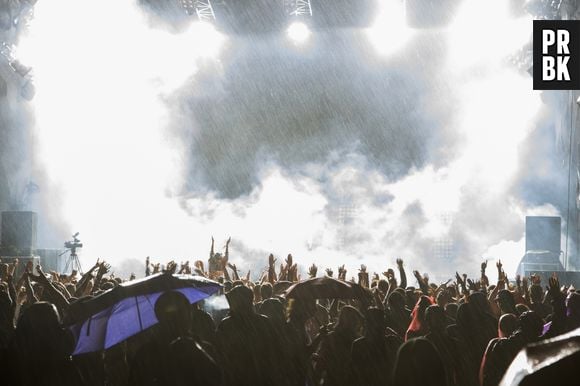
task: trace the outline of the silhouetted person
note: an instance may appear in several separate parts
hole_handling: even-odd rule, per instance
[[[398,291],[394,291],[389,296],[387,302],[386,309],[387,325],[397,333],[402,338],[404,338],[408,327],[410,323],[410,311],[406,307],[405,296]]]
[[[343,306],[339,314],[338,321],[333,331],[331,332],[322,340],[320,348],[317,354],[318,361],[316,367],[317,373],[321,375],[325,385],[330,386],[348,385],[351,372],[351,363],[350,365],[352,343],[360,336],[360,332],[363,320],[362,316],[358,310],[351,306]]]
[[[280,342],[271,323],[266,316],[255,313],[253,306],[253,291],[242,285],[233,287],[226,295],[230,308],[230,315],[222,320],[217,329],[218,347],[223,359],[225,378],[225,384],[232,386],[239,385],[277,385],[281,376],[280,371]]]
[[[498,324],[498,338],[506,338],[512,335],[516,330],[518,326],[518,317],[513,314],[505,314],[500,317]]]
[[[215,325],[213,319],[209,313],[200,308],[198,303],[192,305],[191,317],[192,323],[191,327],[191,331],[193,335],[198,337],[202,341],[208,342],[215,346],[216,341],[215,332]]]
[[[381,386],[386,386],[390,385],[391,377],[397,351],[399,347],[399,341],[395,336],[385,336],[386,323],[383,311],[377,308],[369,308],[365,315],[365,332],[364,336],[354,341],[352,345],[352,372],[353,376],[351,384],[356,385]]]
[[[398,352],[393,373],[393,386],[447,386],[447,382],[445,368],[442,360],[439,354],[431,342],[424,338],[416,338],[405,342],[400,348]]]
[[[449,385],[460,384],[461,378],[460,365],[457,360],[459,352],[459,342],[448,334],[447,327],[448,320],[443,308],[437,305],[432,305],[427,308],[425,312],[425,322],[428,328],[429,332],[425,337],[432,343],[439,353],[446,369],[447,380]]]
[[[44,385],[82,385],[83,383],[78,371],[71,360],[71,354],[74,347],[74,341],[69,331],[61,327],[59,315],[55,306],[47,302],[37,302],[26,309],[19,320],[14,336],[12,352],[17,362],[17,368],[20,378],[19,384],[23,386]]]
[[[162,294],[155,303],[155,314],[159,322],[153,338],[138,351],[131,365],[129,379],[129,385],[173,385],[177,386],[186,385],[221,385],[220,369],[199,343],[190,336],[191,320],[191,306],[185,295],[175,291],[169,291]]]
[[[541,285],[533,284],[530,288],[530,304],[529,308],[533,311],[541,318],[545,320],[551,314],[552,310],[550,306],[544,303],[543,295],[544,295]]]
[[[497,386],[501,380],[510,364],[520,350],[528,344],[539,340],[543,329],[543,323],[541,318],[531,310],[522,314],[519,318],[519,328],[507,338],[499,338],[491,340],[482,361],[480,369],[480,385],[485,386]]]
[[[425,311],[429,306],[433,304],[432,300],[428,296],[422,295],[417,302],[412,312],[411,317],[411,322],[406,332],[405,340],[423,336],[427,334],[428,330],[424,319]]]

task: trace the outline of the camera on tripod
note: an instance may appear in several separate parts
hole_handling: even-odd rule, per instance
[[[70,252],[69,256],[66,263],[64,272],[68,272],[69,267],[73,271],[79,271],[82,275],[82,268],[78,256],[76,252],[78,248],[82,248],[83,246],[78,237],[79,231],[72,236],[74,238],[70,241],[65,241],[64,246],[66,249],[61,255],[66,254],[64,253]]]
[[[78,232],[73,235],[73,240],[71,241],[67,241],[64,243],[64,247],[71,250],[71,251],[75,251],[77,248],[81,248],[84,246],[83,245],[78,238],[79,232]]]

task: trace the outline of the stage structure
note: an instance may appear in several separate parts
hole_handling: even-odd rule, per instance
[[[525,224],[525,253],[518,267],[518,274],[523,275],[527,272],[561,272],[565,270],[560,258],[562,254],[561,247],[561,217],[533,216],[527,216]]]
[[[564,253],[561,249],[561,242],[562,234],[560,217],[532,216],[526,216],[526,251],[518,267],[517,273],[523,276],[539,275],[542,279],[542,283],[547,284],[550,276],[555,273],[563,285],[573,285],[577,288],[580,288],[580,272],[567,270],[562,263]]]

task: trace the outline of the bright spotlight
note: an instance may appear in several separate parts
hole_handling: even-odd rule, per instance
[[[404,46],[412,36],[413,30],[407,26],[403,1],[394,0],[390,0],[381,3],[381,8],[375,22],[371,27],[367,29],[367,35],[370,41],[379,55],[386,56],[393,54]]]
[[[303,44],[310,38],[311,32],[309,28],[305,23],[301,22],[294,22],[288,27],[287,32],[288,38],[295,44]]]
[[[218,31],[213,24],[205,22],[194,22],[184,34],[184,38],[190,40],[190,42],[197,52],[202,57],[216,59],[218,57],[225,40],[225,36]]]

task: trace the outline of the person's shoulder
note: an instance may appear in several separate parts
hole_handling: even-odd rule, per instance
[[[217,331],[223,331],[225,328],[226,330],[231,327],[230,326],[234,324],[235,322],[231,315],[228,315],[219,322],[217,327]]]
[[[362,346],[366,344],[368,340],[369,339],[364,336],[363,336],[354,340],[352,344],[353,348]]]

